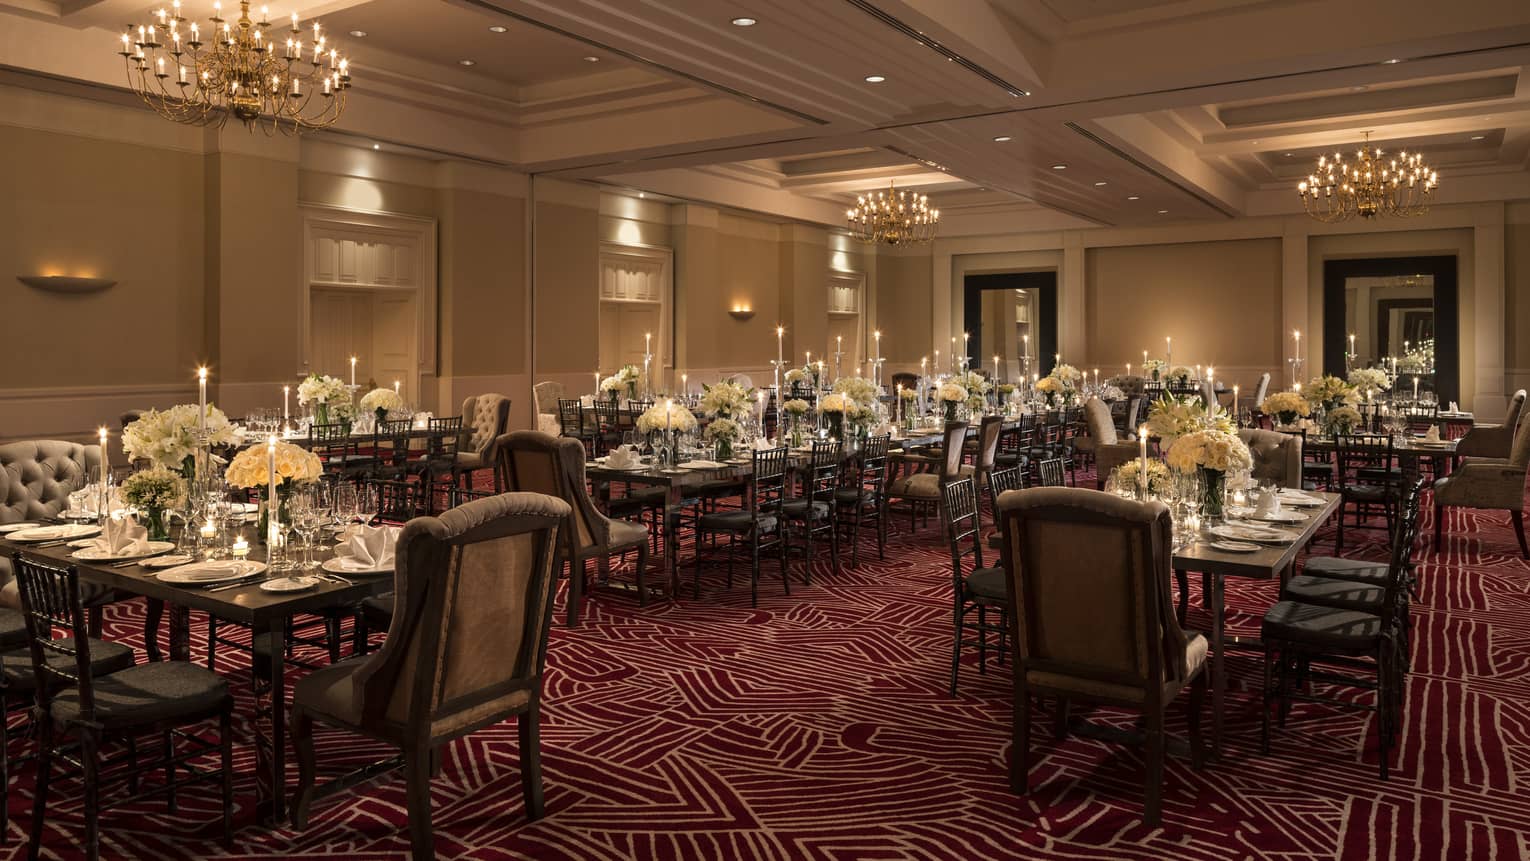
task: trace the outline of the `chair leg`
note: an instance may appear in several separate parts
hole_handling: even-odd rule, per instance
[[[408,828],[411,847],[411,856],[414,861],[431,861],[436,857],[433,846],[433,832],[431,822],[430,777],[431,752],[428,745],[416,743],[406,747],[404,755],[407,793]]]
[[[524,802],[529,820],[536,821],[544,815],[544,799],[540,765],[539,714],[539,702],[534,698],[528,710],[517,718],[521,759],[521,773]]]
[[[8,723],[7,718],[9,714],[3,681],[0,681],[0,846],[9,845],[9,813],[8,809],[9,791]]]
[[[305,711],[295,708],[292,715],[291,734],[293,747],[297,755],[299,774],[298,786],[291,807],[291,816],[294,827],[300,831],[307,827],[310,808],[315,789],[316,766],[313,742],[313,718]]]
[[[637,545],[637,567],[635,575],[635,580],[639,595],[639,607],[645,607],[647,600],[646,575],[649,554],[647,541]]]
[[[582,602],[587,571],[587,560],[580,559],[576,561],[570,560],[570,582],[566,608],[566,627],[577,627]]]
[[[1270,719],[1271,701],[1273,697],[1272,690],[1273,663],[1274,653],[1271,643],[1267,642],[1264,645],[1263,674],[1263,685],[1261,691],[1261,753],[1268,756],[1270,752]]]
[[[1165,739],[1162,726],[1163,714],[1148,715],[1148,727],[1145,740],[1147,772],[1146,776],[1144,813],[1143,818],[1144,824],[1154,828],[1161,822],[1161,801],[1165,748]]]
[[[987,638],[986,605],[980,604],[977,609],[979,617],[977,631],[977,640],[979,659],[979,674],[986,674],[987,646]]]
[[[1066,698],[1059,697],[1057,701],[1053,728],[1054,738],[1059,741],[1067,739],[1069,733],[1069,718],[1070,704]]]
[[[32,820],[29,838],[28,856],[29,861],[35,861],[39,856],[40,844],[44,826],[47,798],[50,780],[55,729],[51,720],[47,717],[42,717],[40,724]]]
[[[80,757],[83,768],[84,794],[83,800],[86,831],[86,856],[89,861],[96,861],[99,857],[99,766],[98,757],[99,739],[96,730],[81,728],[80,733]]]
[[[1442,539],[1444,512],[1444,506],[1436,504],[1434,508],[1434,525],[1435,529],[1434,542],[1436,552],[1438,552],[1442,543]]]
[[[1527,540],[1523,520],[1523,511],[1511,510],[1510,513],[1511,520],[1520,546],[1523,558],[1530,559],[1530,544],[1527,544]]]
[[[162,732],[162,741],[164,748],[164,762],[165,778],[167,787],[166,794],[167,811],[173,815],[177,811],[176,794],[174,786],[176,778],[176,768],[174,760],[174,735],[169,729]]]
[[[851,523],[851,534],[852,550],[851,569],[858,569],[859,532],[862,519],[862,514],[858,511],[856,517]]]
[[[950,696],[955,698],[957,694],[958,680],[961,652],[964,615],[964,605],[959,595],[954,607],[954,634],[951,673],[950,688]]]
[[[1012,792],[1022,796],[1028,794],[1028,775],[1030,764],[1029,742],[1030,738],[1030,698],[1028,692],[1022,687],[1016,690],[1014,694],[1012,737],[1012,747],[1009,771],[1010,785]]]
[[[1178,622],[1183,627],[1186,623],[1188,608],[1188,571],[1176,568],[1175,573],[1178,582],[1179,596],[1176,612]]]
[[[232,850],[233,834],[233,758],[232,753],[233,739],[231,725],[232,707],[224,709],[220,717],[220,752],[222,809],[223,842],[226,849]]]
[[[1203,768],[1205,763],[1205,750],[1202,731],[1202,713],[1208,685],[1209,670],[1203,669],[1192,682],[1188,704],[1188,731],[1191,750],[1192,767],[1197,770]]]

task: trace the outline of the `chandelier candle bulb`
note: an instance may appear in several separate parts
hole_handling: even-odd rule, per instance
[[[1301,334],[1299,330],[1293,330],[1294,351],[1294,357],[1298,363],[1301,359]]]
[[[1140,495],[1142,499],[1146,499],[1148,488],[1148,457],[1147,452],[1148,426],[1144,424],[1138,428],[1139,450],[1139,461],[1138,467]]]
[[[207,368],[201,366],[198,370],[199,396],[199,430],[205,430],[206,426],[207,402],[207,385],[208,373]]]
[[[350,362],[350,384],[353,388],[356,384],[356,376],[357,356],[351,356],[349,360]]]
[[[1131,376],[1132,370],[1132,364],[1128,362],[1125,366],[1126,370],[1126,376]]]
[[[268,515],[267,540],[270,547],[278,546],[281,536],[281,526],[279,520],[279,508],[277,500],[276,444],[278,438],[274,435],[270,435],[268,442],[268,484],[266,502]]]
[[[1356,355],[1355,349],[1356,349],[1356,333],[1350,333],[1348,337],[1349,341],[1349,352],[1352,357]]]
[[[396,394],[400,394],[401,381],[395,379],[393,386]]]
[[[290,385],[283,385],[284,404],[283,409],[283,426],[285,429],[290,417]]]
[[[1166,345],[1165,364],[1172,367],[1172,338],[1167,336],[1165,337]]]

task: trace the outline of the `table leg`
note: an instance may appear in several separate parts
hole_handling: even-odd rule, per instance
[[[680,585],[679,550],[680,543],[679,534],[678,509],[681,497],[679,487],[671,482],[667,488],[663,517],[663,533],[666,561],[670,576],[670,600],[678,600]]]
[[[162,599],[148,598],[146,602],[146,612],[144,626],[145,649],[149,660],[153,662],[159,662],[163,660],[163,654],[159,642],[159,630],[164,615],[165,603]]]
[[[169,608],[170,612],[170,631],[169,654],[172,661],[189,661],[191,657],[190,650],[190,610],[186,606],[171,604]]]
[[[1209,646],[1211,663],[1212,707],[1211,753],[1214,758],[1220,758],[1221,750],[1226,682],[1225,655],[1225,577],[1215,574],[1211,578],[1211,634]]]
[[[285,821],[286,762],[285,657],[285,619],[277,618],[271,621],[271,648],[269,690],[270,747],[265,780],[261,781],[265,796],[261,801],[257,812],[262,822],[278,825]]]

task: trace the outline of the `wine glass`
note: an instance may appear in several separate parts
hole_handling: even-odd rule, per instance
[[[353,484],[340,484],[334,489],[332,511],[334,522],[339,526],[347,526],[358,517],[359,509],[359,495],[357,486]]]
[[[365,487],[356,487],[357,499],[356,514],[357,518],[362,525],[370,525],[377,515],[378,511],[378,501],[376,495],[371,488]]]
[[[330,523],[333,507],[332,498],[328,487],[321,483],[304,492],[305,504],[295,516],[298,528],[302,531],[305,539],[305,566],[314,566],[314,550],[319,533]]]

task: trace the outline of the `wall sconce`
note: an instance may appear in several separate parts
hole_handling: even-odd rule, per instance
[[[727,313],[736,320],[743,321],[747,321],[751,319],[755,316],[755,312],[750,307],[741,305],[736,305]]]
[[[68,276],[57,275],[39,276],[18,275],[17,280],[33,288],[52,292],[67,293],[90,293],[108,289],[116,284],[116,280],[104,278]]]

